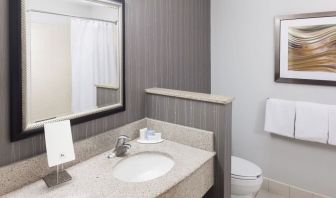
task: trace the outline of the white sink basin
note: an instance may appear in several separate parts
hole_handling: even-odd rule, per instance
[[[157,153],[145,152],[147,153],[140,153],[133,156],[128,157],[119,162],[113,169],[113,176],[118,179],[122,181],[129,182],[142,182],[152,180],[162,176],[169,172],[173,167],[175,163],[173,159],[163,154]]]

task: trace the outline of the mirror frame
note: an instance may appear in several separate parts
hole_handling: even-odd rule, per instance
[[[25,57],[22,40],[24,41],[22,32],[24,23],[22,20],[22,8],[23,10],[22,0],[10,0],[8,3],[8,13],[9,21],[8,19],[9,33],[9,76],[10,114],[10,139],[12,142],[28,138],[40,134],[44,132],[43,125],[36,128],[25,129],[24,115],[25,111],[23,102],[25,101],[24,97],[23,76],[25,71],[23,67],[23,57]],[[123,88],[121,92],[121,106],[110,109],[105,107],[105,110],[90,113],[91,111],[86,114],[75,117],[70,119],[71,125],[75,125],[107,116],[126,110],[126,97],[125,58],[125,0],[111,0],[122,5],[122,42],[122,51],[121,64],[122,68],[120,69],[122,80]]]

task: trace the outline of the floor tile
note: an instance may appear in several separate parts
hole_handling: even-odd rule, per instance
[[[277,181],[271,180],[269,180],[269,192],[280,195],[286,198],[289,198],[290,196],[290,187],[287,185],[283,183]]]
[[[308,192],[304,190],[294,187],[291,187],[290,190],[290,198],[313,198],[313,194],[310,192]]]
[[[269,181],[266,177],[265,179],[264,177],[261,189],[265,191],[269,191]]]
[[[282,196],[271,193],[261,190],[256,197],[257,198],[285,198]]]

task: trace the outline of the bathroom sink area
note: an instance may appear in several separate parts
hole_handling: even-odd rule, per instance
[[[67,183],[51,188],[47,188],[43,180],[40,180],[3,196],[3,198],[20,198],[24,197],[45,198],[49,198],[62,197],[66,198],[79,197],[106,197],[149,198],[186,197],[199,197],[209,190],[214,183],[214,165],[213,167],[215,152],[208,151],[166,140],[159,144],[141,144],[134,140],[127,143],[132,146],[125,156],[108,158],[111,154],[112,150],[100,154],[67,169],[68,173],[72,176],[72,180]],[[197,186],[196,190],[190,186]]]
[[[166,174],[174,167],[175,163],[173,159],[169,156],[165,154],[161,153],[151,152],[146,152],[142,153],[139,153],[135,155],[126,158],[120,161],[113,169],[113,176],[118,179],[125,182],[142,182],[152,180],[162,176]]]

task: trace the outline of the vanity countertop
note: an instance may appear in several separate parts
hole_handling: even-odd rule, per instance
[[[129,183],[120,181],[113,177],[112,173],[112,169],[122,158],[117,157],[110,159],[107,158],[111,151],[103,153],[72,167],[67,170],[73,179],[70,182],[48,189],[43,180],[40,180],[4,196],[4,198],[11,198],[34,197],[34,198],[77,197],[83,198],[90,197],[128,197],[126,198],[156,197],[170,189],[186,178],[215,156],[215,153],[195,148],[166,140],[162,143],[158,144],[138,144],[135,140],[130,142],[132,146],[127,155],[128,156],[143,152],[161,152],[169,155],[175,160],[175,165],[171,171],[165,175],[156,179],[150,181],[139,183]]]

